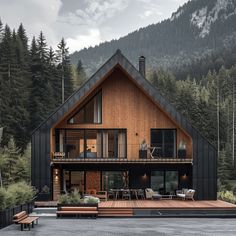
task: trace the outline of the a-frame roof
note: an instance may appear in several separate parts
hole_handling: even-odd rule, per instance
[[[200,135],[198,131],[188,122],[186,118],[175,109],[160,93],[157,88],[156,88],[146,79],[139,72],[126,57],[122,54],[119,48],[114,55],[109,59],[104,64],[96,73],[92,75],[88,81],[86,82],[65,101],[62,105],[58,107],[54,113],[53,113],[33,131],[33,133],[42,128],[49,128],[56,123],[75,106],[78,101],[83,97],[93,88],[99,83],[101,79],[105,77],[110,71],[118,65],[131,76],[140,87],[142,87],[145,92],[151,97],[152,97],[155,102],[158,103],[161,108],[174,120],[191,136],[196,135]],[[208,140],[203,137],[206,141]]]

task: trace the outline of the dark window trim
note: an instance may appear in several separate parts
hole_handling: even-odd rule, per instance
[[[102,102],[103,99],[102,94],[102,90],[99,90],[97,93],[86,102],[85,103],[84,105],[70,116],[68,120],[67,118],[67,123],[68,125],[83,124],[97,124],[95,125],[99,124],[102,124],[103,117],[102,114],[103,107]],[[90,101],[94,99],[94,97],[96,97],[100,92],[101,94],[101,122],[94,123],[93,121],[93,123],[89,122],[86,122],[85,118],[86,116],[86,111],[85,107]],[[70,120],[82,110],[84,109],[83,122],[84,123],[70,123],[69,120]]]
[[[84,158],[87,158],[87,153],[86,149],[87,145],[87,138],[86,131],[92,130],[97,131],[101,131],[102,135],[102,139],[101,145],[103,146],[103,131],[107,131],[110,130],[114,132],[114,148],[115,146],[114,155],[115,157],[113,158],[119,158],[118,155],[118,135],[119,131],[125,131],[125,160],[127,157],[127,129],[125,128],[116,128],[118,129],[110,128],[73,128],[59,128],[58,131],[63,130],[64,132],[65,137],[63,139],[63,150],[67,150],[65,148],[67,137],[67,131],[71,131],[69,130],[76,131],[83,131],[84,147]],[[103,158],[103,148],[101,150],[102,153],[101,154]]]
[[[154,130],[175,130],[176,137],[175,138],[176,143],[175,144],[175,156],[172,158],[178,158],[177,155],[178,155],[177,142],[177,128],[151,128],[150,131],[150,147],[151,145],[151,131]]]

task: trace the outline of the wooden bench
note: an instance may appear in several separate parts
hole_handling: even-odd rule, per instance
[[[90,216],[97,219],[98,211],[97,207],[60,207],[56,213],[57,213],[57,217],[59,217],[65,215],[73,215],[77,217],[77,218],[83,216]]]
[[[38,221],[39,217],[27,216],[29,215],[25,212],[27,211],[23,211],[13,216],[13,222],[16,224],[20,224],[21,226],[21,231],[25,230],[23,229],[27,227],[28,227],[29,231],[31,225],[33,229],[35,223],[38,224]]]

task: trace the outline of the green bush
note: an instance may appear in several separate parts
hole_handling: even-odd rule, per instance
[[[10,208],[15,206],[19,205],[32,201],[35,195],[35,191],[34,191],[33,187],[32,187],[28,185],[24,182],[18,182],[20,183],[11,184],[7,189],[3,188],[0,188],[0,209]]]
[[[4,188],[0,188],[0,210],[2,210],[6,208],[6,190]]]
[[[231,191],[229,191],[225,190],[227,191],[222,191],[218,193],[218,198],[221,200],[226,201],[231,203],[236,204],[236,195],[233,195],[235,194]]]
[[[33,188],[25,183],[26,182],[18,182],[20,183],[13,184],[9,186],[7,190],[11,195],[15,197],[15,199],[14,204],[17,205],[23,204],[25,203],[33,200],[35,194]]]
[[[91,196],[88,196],[90,197],[86,197],[84,200],[84,203],[87,204],[96,204],[100,202],[99,198]]]
[[[83,203],[83,200],[82,200],[80,195],[78,191],[76,190],[70,194],[62,194],[59,198],[58,203],[61,204],[71,204],[75,205],[78,204]]]

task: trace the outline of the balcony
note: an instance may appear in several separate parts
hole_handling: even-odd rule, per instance
[[[149,148],[142,153],[139,149],[141,145],[127,145],[121,144],[123,145],[117,145],[117,149],[114,150],[113,146],[105,150],[100,148],[93,147],[92,152],[90,148],[88,150],[81,152],[71,151],[66,153],[64,152],[56,152],[52,153],[51,160],[54,163],[135,163],[173,163],[192,164],[193,161],[192,158],[183,158],[162,156],[157,147],[153,147]]]

